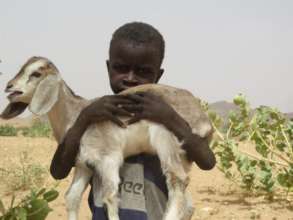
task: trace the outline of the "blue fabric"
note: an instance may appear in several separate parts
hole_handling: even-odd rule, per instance
[[[126,209],[121,209],[120,208],[119,213],[120,220],[147,220],[147,214],[144,212],[134,210]],[[95,220],[108,220],[106,217],[104,209],[100,207],[95,207],[94,210],[92,219]]]
[[[134,156],[126,159],[126,162],[132,164],[139,164],[143,165],[144,169],[144,178],[154,183],[157,189],[164,193],[167,198],[168,193],[166,184],[166,180],[161,170],[160,162],[157,156],[152,156],[143,154],[138,156]],[[119,208],[119,214],[120,220],[148,220],[147,214],[146,212],[132,209],[123,209]],[[101,207],[96,207],[94,203],[93,193],[91,188],[88,200],[91,211],[93,215],[92,218],[94,220],[107,220],[105,213],[105,210]]]

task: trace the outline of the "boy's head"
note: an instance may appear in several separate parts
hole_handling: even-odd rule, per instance
[[[107,60],[107,65],[111,87],[114,93],[118,93],[128,88],[139,85],[149,83],[157,83],[162,75],[164,70],[160,68],[164,57],[165,44],[162,35],[152,26],[144,23],[136,22],[132,23],[128,23],[122,26],[115,31],[111,40],[109,52],[109,60]]]

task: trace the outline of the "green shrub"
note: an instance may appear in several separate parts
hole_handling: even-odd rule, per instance
[[[210,118],[213,123],[216,137],[211,144],[211,146],[218,158],[218,167],[225,175],[229,179],[238,184],[249,192],[257,194],[264,193],[271,199],[276,195],[285,195],[287,200],[293,192],[293,121],[287,120],[283,114],[276,109],[271,107],[261,106],[252,111],[248,103],[243,95],[239,95],[234,98],[234,104],[240,109],[230,112],[228,119],[227,126],[221,126],[219,118],[216,114],[209,114]]]
[[[52,134],[52,130],[49,124],[44,122],[39,121],[35,121],[31,127],[25,127],[20,129],[23,136],[28,137],[50,137]]]
[[[9,125],[1,125],[0,128],[0,136],[17,136],[19,132],[20,133],[24,136],[27,137],[51,137],[52,135],[52,131],[51,127],[48,122],[43,122],[38,119],[36,119],[30,127],[23,127],[17,128],[13,126]]]
[[[2,201],[0,199],[0,211],[2,214],[2,216],[0,216],[0,220],[45,220],[49,213],[49,212],[53,210],[50,208],[48,203],[54,200],[58,197],[59,193],[54,189],[47,190],[45,187],[37,191],[35,190],[31,190],[30,194],[28,195],[23,199],[22,199],[20,203],[14,206],[14,201],[15,197],[13,196],[12,198],[10,207],[6,210],[6,209]]]
[[[0,128],[0,136],[17,136],[17,132],[18,132],[17,128],[14,127],[6,124],[7,125],[1,125]]]

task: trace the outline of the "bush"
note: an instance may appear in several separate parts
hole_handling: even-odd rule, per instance
[[[238,110],[230,112],[228,119],[227,126],[222,126],[222,119],[214,113],[209,114],[214,126],[216,136],[211,145],[218,158],[218,167],[225,175],[225,176],[251,193],[264,193],[271,199],[277,194],[281,195],[280,192],[285,193],[287,200],[293,191],[293,121],[289,121],[285,116],[276,109],[264,106],[259,107],[254,111],[251,110],[249,105],[244,96],[240,95],[235,97],[234,104],[238,106]]]
[[[32,126],[28,127],[21,127],[17,128],[10,125],[1,125],[0,128],[0,136],[17,136],[19,133],[26,137],[51,137],[52,135],[52,131],[51,127],[48,122],[43,122],[37,119],[33,122]]]
[[[0,136],[17,136],[17,132],[18,132],[17,128],[14,127],[9,125],[1,125],[0,128]]]
[[[20,201],[20,203],[14,206],[14,202],[15,198],[14,195],[12,198],[10,207],[6,210],[6,209],[2,201],[0,199],[0,213],[1,211],[2,215],[0,218],[0,220],[44,220],[52,209],[50,208],[48,203],[54,200],[58,197],[59,193],[54,189],[47,190],[46,188],[43,188],[39,190],[31,190],[30,194]]]
[[[44,122],[39,121],[35,121],[31,127],[25,127],[20,129],[23,136],[28,137],[50,137],[52,134],[52,130],[49,124]]]

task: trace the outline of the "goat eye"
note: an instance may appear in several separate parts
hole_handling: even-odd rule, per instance
[[[37,77],[37,78],[41,76],[41,73],[37,72],[34,72],[29,76],[33,77]]]

